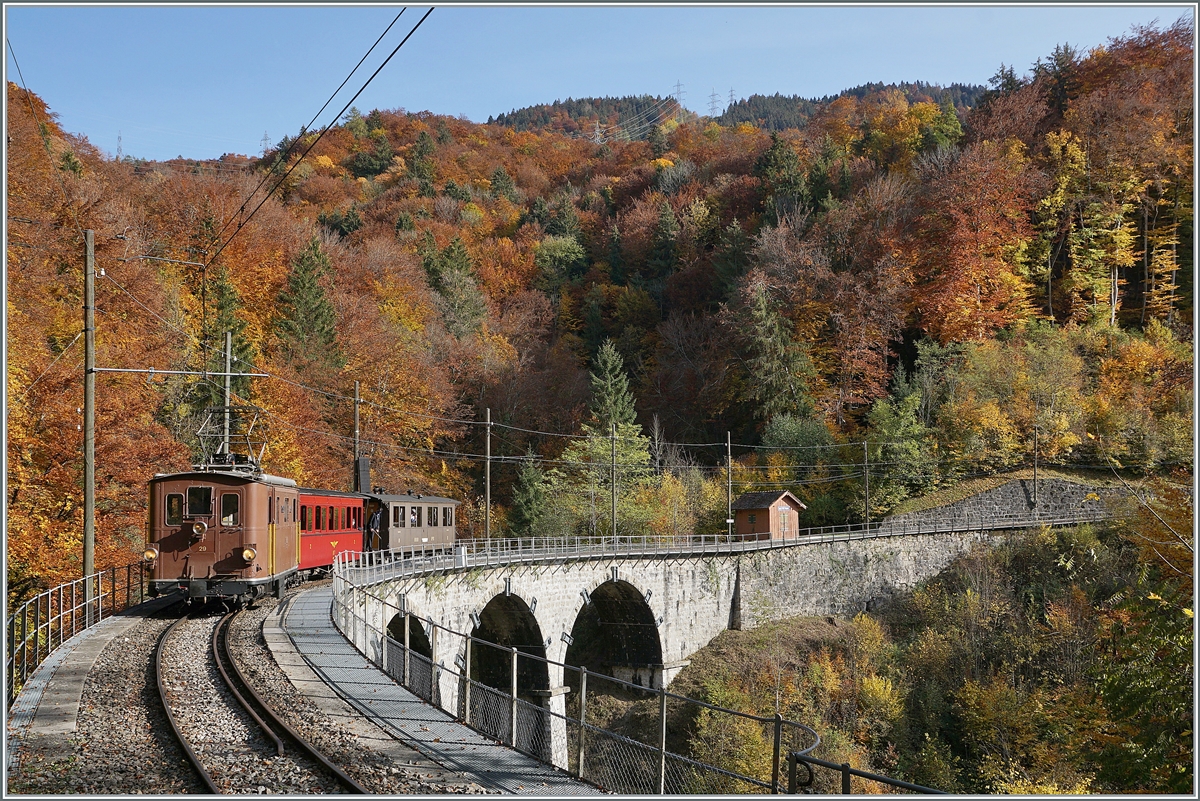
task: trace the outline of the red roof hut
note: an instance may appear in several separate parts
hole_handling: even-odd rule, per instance
[[[795,537],[799,529],[799,514],[808,507],[787,490],[745,493],[731,505],[735,515],[735,533],[739,539],[765,539],[780,540]]]

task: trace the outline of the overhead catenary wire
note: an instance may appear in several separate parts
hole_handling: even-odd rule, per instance
[[[291,141],[285,151],[277,156],[277,163],[286,163],[293,150],[316,121],[338,94],[344,87],[404,13],[407,8],[402,8],[396,16],[316,113],[306,126],[301,127],[301,134]],[[260,181],[244,200],[239,208],[212,237],[212,242],[218,241],[238,215],[244,212],[247,205],[254,196],[266,183],[270,179],[271,171],[267,170]]]
[[[235,231],[224,241],[213,255],[206,261],[206,267],[211,266],[224,250],[244,227],[275,193],[332,126],[325,127],[275,185],[254,208],[246,218],[238,223]],[[435,9],[430,8],[376,70],[336,116],[335,119],[340,118],[398,52]]]
[[[80,330],[75,336],[62,350],[46,368],[27,386],[25,390],[16,400],[18,402],[23,401],[36,384],[59,362],[83,335],[84,331]]]

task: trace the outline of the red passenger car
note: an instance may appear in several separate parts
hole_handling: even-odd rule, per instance
[[[300,545],[299,566],[302,571],[331,565],[336,554],[345,551],[361,551],[363,547],[363,529],[368,499],[366,495],[302,487],[300,491]]]

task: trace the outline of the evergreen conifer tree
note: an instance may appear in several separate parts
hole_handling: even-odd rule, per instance
[[[302,370],[314,365],[339,368],[345,363],[336,339],[336,314],[321,282],[332,270],[331,262],[321,248],[319,241],[315,236],[294,260],[287,284],[278,298],[280,317],[276,320],[275,329],[284,357]]]
[[[794,340],[789,322],[776,311],[765,286],[758,284],[750,289],[746,305],[748,317],[747,340],[751,357],[747,363],[749,396],[757,403],[757,416],[768,420],[778,414],[790,414],[802,417],[810,415],[813,409],[807,382],[816,374],[803,344]]]
[[[533,536],[544,513],[547,495],[546,478],[535,462],[535,454],[531,451],[527,453],[528,459],[519,471],[517,485],[514,491],[512,508],[509,515],[509,522],[513,533],[517,536]]]
[[[258,357],[256,349],[245,335],[246,321],[240,318],[237,313],[241,306],[240,298],[230,279],[227,268],[222,268],[209,285],[209,291],[213,306],[201,339],[206,343],[208,357],[206,369],[214,373],[224,373],[224,332],[230,331],[233,358],[232,372],[254,372],[253,366]],[[197,382],[188,400],[189,405],[196,410],[223,405],[223,378]],[[247,377],[231,378],[231,394],[236,405],[238,398],[247,399],[251,391],[251,379]]]
[[[517,202],[518,198],[517,189],[515,183],[504,167],[501,165],[495,168],[489,177],[493,194],[498,197],[504,197],[513,202]]]
[[[661,125],[654,125],[651,129],[648,136],[648,141],[651,147],[652,157],[656,159],[665,155],[670,150],[670,145],[664,130]]]
[[[614,343],[609,338],[600,346],[591,375],[591,397],[589,419],[581,425],[586,437],[572,442],[561,456],[563,465],[551,472],[549,478],[556,500],[570,510],[581,529],[596,510],[600,530],[608,530],[610,514],[598,512],[609,508],[605,502],[612,491],[612,463],[614,444],[616,457],[619,532],[630,533],[646,521],[650,511],[638,505],[637,493],[654,478],[650,463],[650,441],[636,422],[636,411],[621,357]]]

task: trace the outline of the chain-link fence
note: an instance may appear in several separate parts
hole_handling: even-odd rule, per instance
[[[814,731],[803,724],[724,708],[573,665],[556,662],[532,652],[537,647],[496,644],[459,632],[392,606],[363,587],[335,593],[334,618],[341,630],[350,634],[367,657],[419,697],[444,710],[486,736],[564,770],[607,791],[625,794],[699,794],[765,792],[784,786],[780,770],[790,751],[805,754],[820,742]],[[425,631],[432,655],[427,655],[368,623],[359,605],[368,599],[402,619],[403,631]],[[737,755],[722,754],[722,745],[704,733],[736,730],[760,744],[762,759],[752,764]],[[633,704],[615,730],[589,721],[589,703],[595,707],[599,698],[618,697]],[[565,685],[554,689],[547,684],[551,666]],[[452,665],[445,665],[439,651],[456,655]]]

